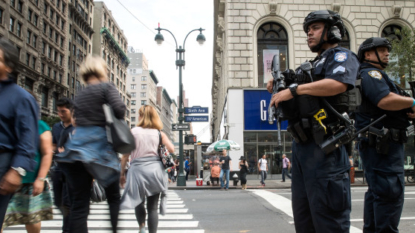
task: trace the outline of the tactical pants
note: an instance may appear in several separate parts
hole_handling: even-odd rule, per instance
[[[363,232],[367,233],[394,232],[399,232],[398,227],[404,203],[404,190],[405,186],[404,175],[404,162],[403,143],[389,142],[389,153],[386,155],[377,153],[375,147],[367,146],[367,140],[363,139],[359,145],[359,150],[365,171],[365,173],[369,188],[365,194],[364,213],[364,227]]]
[[[312,142],[299,144],[293,141],[292,152],[292,203],[296,233],[316,232],[318,233],[337,232],[335,233],[349,232],[350,224],[351,202],[349,172],[350,166],[348,156],[344,147],[342,146],[326,156],[316,143]]]

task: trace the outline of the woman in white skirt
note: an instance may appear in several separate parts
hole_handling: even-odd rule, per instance
[[[125,154],[122,158],[121,163],[121,168],[124,169],[127,161],[131,155],[131,164],[126,178],[123,169],[121,172],[120,185],[125,188],[120,209],[135,209],[135,213],[141,233],[145,233],[145,227],[146,211],[144,207],[146,197],[147,198],[148,226],[149,233],[157,233],[158,219],[158,213],[157,211],[159,198],[161,194],[160,213],[164,215],[166,202],[165,195],[168,188],[168,178],[161,161],[158,152],[159,145],[162,144],[170,153],[174,153],[174,147],[166,135],[160,131],[162,128],[162,123],[157,112],[152,106],[144,105],[139,110],[139,121],[138,126],[132,129],[132,133],[135,137],[136,149],[129,154]]]

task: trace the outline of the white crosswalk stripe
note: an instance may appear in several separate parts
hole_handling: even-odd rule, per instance
[[[280,210],[293,219],[292,204],[290,199],[278,194],[273,193],[265,190],[248,190],[254,193],[256,195],[262,198],[272,205],[274,207]],[[350,233],[356,233],[361,232],[363,231],[353,226],[350,226]],[[295,223],[293,221],[289,221],[290,225]]]
[[[182,200],[175,191],[169,190],[167,196],[167,208],[165,216],[159,215],[158,232],[163,233],[204,233],[204,230],[199,227],[199,221],[195,221],[192,214],[188,213],[189,211]],[[90,233],[109,233],[111,228],[108,204],[105,201],[100,203],[94,203],[90,205],[90,213],[88,217],[88,229]],[[138,232],[138,224],[135,215],[134,210],[124,210],[119,213],[118,232],[122,233],[131,232]],[[62,215],[58,209],[54,208],[53,211],[53,220],[42,222],[42,233],[55,233],[61,231],[62,223]],[[17,226],[11,226],[4,229],[3,233],[26,233],[25,227],[22,224]]]

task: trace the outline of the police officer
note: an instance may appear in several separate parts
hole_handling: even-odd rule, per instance
[[[307,80],[304,82],[291,84],[288,88],[273,95],[271,101],[276,107],[286,101],[295,100],[296,108],[300,110],[296,117],[289,119],[289,127],[294,125],[297,132],[301,131],[302,138],[293,141],[292,150],[292,203],[296,232],[349,232],[351,204],[350,193],[350,183],[348,173],[350,165],[345,147],[341,146],[327,154],[320,148],[307,126],[315,113],[315,108],[311,115],[302,111],[310,106],[318,106],[317,109],[324,107],[319,105],[320,100],[324,98],[331,103],[335,103],[339,95],[354,87],[359,67],[357,56],[349,50],[338,46],[345,31],[343,23],[339,14],[328,10],[322,10],[309,13],[304,21],[303,28],[307,36],[307,42],[311,51],[319,55],[311,62],[313,66],[312,73],[313,81],[306,78],[298,78],[306,74],[300,67],[295,71],[296,80]],[[327,121],[332,122],[338,120],[333,113],[327,112]],[[273,83],[271,79],[266,88],[271,92]],[[334,134],[328,130],[323,139]]]
[[[361,129],[382,115],[387,114],[386,118],[372,128],[375,134],[369,133],[360,135],[359,150],[369,187],[365,195],[364,212],[364,232],[397,232],[404,201],[404,144],[407,140],[406,129],[409,125],[408,117],[414,118],[415,114],[407,110],[415,111],[415,100],[410,97],[402,96],[403,92],[392,82],[384,70],[388,64],[391,45],[386,38],[369,38],[363,42],[359,48],[358,57],[361,63],[360,76],[362,80],[362,103],[356,116],[356,129]]]

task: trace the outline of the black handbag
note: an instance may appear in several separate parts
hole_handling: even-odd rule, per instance
[[[106,196],[104,188],[96,181],[98,180],[93,180],[93,184],[92,184],[90,200],[93,202],[102,202],[106,200]]]
[[[112,107],[108,104],[103,104],[103,109],[105,114],[106,122],[106,130],[107,134],[108,142],[112,144],[115,152],[123,154],[129,153],[136,148],[135,139],[131,132],[130,128],[128,126],[123,119],[117,119],[114,114]],[[107,90],[109,84],[107,84],[107,88],[105,88],[105,95]]]
[[[162,143],[162,139],[160,131],[158,131],[159,135],[159,141],[158,152],[160,159],[161,163],[162,162],[164,169],[167,169],[174,166],[174,164],[170,155],[165,155],[164,150]]]

